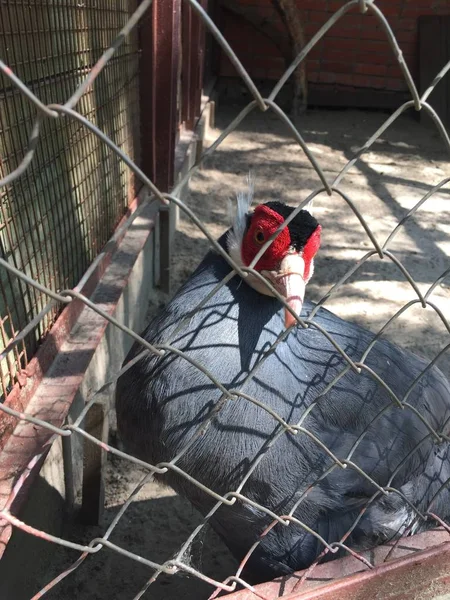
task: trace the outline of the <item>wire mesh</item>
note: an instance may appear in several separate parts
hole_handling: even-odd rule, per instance
[[[30,129],[36,146],[29,167],[20,178],[3,181],[0,206],[1,257],[54,291],[74,286],[107,241],[134,196],[134,179],[125,165],[82,125],[74,121],[66,122],[62,119],[50,119],[38,124],[33,104],[25,100],[19,89],[10,82],[2,90],[0,105],[3,126],[0,135],[2,158],[0,177],[5,177],[21,166],[27,150]],[[105,51],[114,35],[128,20],[137,2],[103,0],[92,5],[75,2],[0,3],[0,55],[32,93],[38,95],[43,103],[61,103],[75,91],[91,70],[98,55]],[[135,32],[126,39],[98,77],[95,88],[86,91],[78,106],[80,113],[91,120],[133,159],[138,161],[138,44]],[[45,296],[2,271],[0,283],[1,351],[44,308]],[[37,327],[18,345],[13,353],[5,354],[1,363],[2,397],[6,396],[58,315],[58,308],[53,308],[40,321]]]
[[[432,438],[437,445],[450,441],[446,423],[437,430],[431,423],[430,415],[422,415],[408,401],[409,394],[427,374],[429,367],[413,380],[406,395],[400,398],[365,362],[374,344],[401,314],[415,304],[435,311],[444,328],[450,333],[449,321],[433,300],[433,291],[450,273],[447,268],[423,294],[402,262],[390,248],[397,233],[425,202],[449,182],[449,178],[444,179],[423,196],[396,226],[384,242],[379,241],[355,201],[341,187],[342,182],[359,157],[370,148],[399,116],[410,108],[427,112],[450,151],[450,140],[441,120],[427,101],[430,93],[450,68],[450,62],[437,75],[429,89],[420,97],[387,19],[373,0],[352,0],[343,5],[309,42],[276,85],[267,99],[263,97],[216,26],[196,0],[188,0],[234,65],[254,98],[203,154],[170,194],[161,193],[138,167],[124,147],[125,139],[117,136],[111,116],[100,123],[93,122],[94,114],[87,109],[92,97],[91,85],[99,73],[107,73],[106,67],[120,62],[126,37],[150,7],[152,0],[143,0],[129,20],[126,9],[101,40],[92,42],[93,53],[105,52],[94,66],[91,61],[76,73],[85,78],[64,105],[46,97],[46,91],[32,84],[18,68],[27,67],[20,55],[12,62],[22,75],[18,78],[5,63],[0,63],[0,69],[10,83],[11,93],[20,99],[27,131],[32,131],[27,153],[23,151],[25,135],[17,152],[23,158],[12,162],[0,185],[5,191],[16,185],[34,185],[40,171],[33,167],[40,158],[35,139],[47,139],[40,131],[42,123],[49,124],[48,144],[63,136],[57,127],[74,127],[79,136],[93,134],[98,161],[106,146],[113,152],[111,160],[121,159],[116,164],[125,165],[162,203],[176,205],[207,238],[210,244],[234,269],[199,305],[198,309],[236,274],[244,278],[250,273],[261,281],[293,315],[300,326],[314,328],[327,338],[341,357],[344,367],[327,386],[328,391],[350,370],[373,377],[389,394],[391,401],[382,412],[395,406],[413,418],[417,418],[428,430],[428,436],[414,447],[394,470],[386,485],[380,485],[353,460],[355,451],[369,429],[383,414],[377,415],[361,433],[348,453],[338,457],[305,424],[308,415],[320,405],[320,396],[311,404],[298,422],[288,422],[261,399],[250,396],[241,388],[256,374],[276,345],[290,334],[289,330],[283,331],[263,354],[256,366],[240,385],[230,390],[202,364],[175,346],[172,338],[153,346],[70,286],[70,277],[60,279],[53,285],[50,279],[40,278],[47,265],[28,258],[24,227],[21,234],[24,241],[13,246],[7,260],[0,260],[3,276],[18,286],[27,299],[23,308],[24,318],[30,319],[30,305],[42,306],[42,298],[47,295],[54,303],[67,304],[77,299],[142,344],[142,352],[162,357],[172,354],[180,357],[202,372],[221,393],[219,399],[181,451],[170,460],[151,465],[93,437],[83,429],[82,421],[106,387],[96,391],[74,423],[58,427],[4,405],[0,408],[4,413],[53,432],[53,438],[79,436],[89,443],[100,445],[104,451],[143,467],[147,472],[104,533],[87,544],[77,543],[42,532],[21,521],[8,510],[9,503],[0,513],[0,517],[23,531],[80,552],[78,560],[33,597],[42,598],[62,580],[81,567],[87,557],[108,549],[148,567],[153,573],[135,597],[140,599],[161,574],[187,573],[210,584],[219,591],[232,591],[239,585],[253,591],[256,597],[262,597],[242,576],[243,568],[268,532],[275,527],[297,527],[315,537],[323,550],[307,574],[324,556],[344,552],[356,557],[365,567],[372,568],[371,562],[346,544],[347,539],[371,504],[382,496],[396,495],[407,504],[416,517],[408,530],[413,531],[417,522],[427,520],[448,528],[433,512],[433,501],[450,483],[443,482],[426,510],[418,510],[393,483],[397,472],[425,441]],[[296,315],[276,290],[253,267],[272,241],[296,214],[322,192],[339,195],[359,221],[373,248],[348,271],[318,303],[319,307],[374,255],[393,263],[415,294],[415,298],[394,315],[378,333],[358,360],[354,360],[315,319],[316,310],[305,320]],[[329,180],[298,129],[276,102],[277,95],[297,66],[314,46],[339,19],[350,10],[360,10],[376,17],[384,31],[408,85],[412,99],[397,109],[370,138],[334,179]],[[251,112],[258,109],[272,112],[284,123],[317,173],[319,184],[299,205],[246,268],[238,266],[212,236],[207,227],[178,196],[183,186],[204,161]],[[110,539],[119,522],[141,489],[156,475],[163,477],[169,472],[175,473],[210,497],[211,509],[172,559],[157,563],[114,543]],[[259,454],[249,457],[249,466],[237,487],[224,491],[209,488],[178,466],[194,442],[202,436],[229,400],[250,403],[271,416],[278,427]],[[307,488],[299,491],[297,501],[285,515],[247,497],[245,484],[279,439],[288,434],[308,436],[331,461],[329,468]],[[251,506],[268,517],[270,524],[247,553],[238,570],[224,581],[213,580],[188,562],[189,548],[218,510],[237,502]],[[337,542],[329,542],[294,514],[311,490],[333,471],[340,469],[352,470],[372,486],[373,494],[343,537]],[[86,230],[84,244],[91,243],[86,261],[99,249],[100,233],[94,228],[103,226],[101,208],[97,207]],[[63,31],[71,35],[74,29],[89,35],[89,24],[78,28],[64,17],[56,37]],[[123,23],[125,28],[107,49],[106,38]],[[108,176],[103,172],[95,175],[98,186],[108,185]],[[4,360],[10,351],[18,352],[12,341],[3,353]],[[44,246],[43,259],[50,260],[52,249]],[[112,386],[127,367],[123,368],[107,386]],[[112,95],[106,90],[101,102],[107,103]],[[3,320],[2,327],[11,320],[9,313]],[[448,343],[432,363],[448,350]],[[17,119],[11,118],[11,126],[17,128]],[[176,331],[180,331],[187,323],[181,321]],[[58,222],[63,228],[64,218],[62,212]],[[66,88],[59,101],[68,97]],[[44,60],[39,69],[49,68]],[[11,218],[7,207],[3,213]],[[33,111],[37,112],[33,127]]]

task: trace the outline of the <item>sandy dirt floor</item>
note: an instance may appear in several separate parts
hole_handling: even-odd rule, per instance
[[[279,199],[295,204],[302,200],[319,185],[319,180],[303,153],[277,118],[270,114],[249,116],[212,156],[192,180],[188,204],[217,237],[228,228],[228,201],[245,183],[246,175],[250,168],[256,177],[256,202]],[[450,173],[450,167],[442,140],[432,127],[419,124],[412,116],[404,116],[382,136],[345,178],[342,187],[363,214],[379,241],[383,242],[396,224],[423,195]],[[149,484],[141,490],[113,533],[111,540],[127,550],[160,563],[174,555],[201,519],[191,506],[168,489]],[[393,262],[373,257],[326,304],[339,315],[376,331],[405,303],[415,298],[415,293]],[[390,248],[410,272],[422,293],[450,264],[450,205],[448,187],[429,200],[401,231]],[[318,300],[359,259],[371,249],[371,244],[357,219],[339,195],[321,194],[314,202],[313,212],[323,225],[323,243],[316,262],[315,276],[306,290],[311,299]],[[299,121],[299,129],[330,181],[386,118],[388,114],[380,112],[311,110]],[[149,568],[106,549],[90,559],[46,597],[63,600],[75,598],[86,600],[133,599],[152,574]],[[437,315],[416,305],[402,316],[387,332],[387,337],[431,359],[450,341]],[[66,538],[86,542],[103,533],[144,473],[129,462],[113,458],[108,464],[106,485],[107,503],[104,519],[99,527],[70,526],[65,533]],[[175,244],[171,275],[173,293],[189,275],[207,250],[208,244],[201,233],[182,217]],[[227,550],[214,534],[208,531],[192,549],[192,565],[219,581],[234,572],[237,567]],[[200,600],[208,597],[214,589],[193,577],[177,576],[159,578],[143,597],[158,600]],[[63,549],[57,551],[53,572],[36,584],[41,586],[77,558],[77,554]],[[450,317],[449,278],[433,292],[433,301]],[[228,124],[238,111],[237,107],[221,107],[211,140]],[[448,355],[438,364],[450,376],[450,361]],[[153,297],[149,312],[150,316],[161,300]]]

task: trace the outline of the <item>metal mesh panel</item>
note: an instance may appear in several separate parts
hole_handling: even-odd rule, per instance
[[[1,257],[54,291],[75,285],[106,242],[134,196],[134,178],[123,163],[78,122],[51,119],[43,123],[32,163],[23,176],[2,188],[0,199],[0,227]],[[94,3],[47,1],[33,2],[16,2],[0,3],[0,55],[35,95],[45,103],[62,102],[76,90],[103,51],[107,49],[116,32],[126,23],[137,3],[126,0],[104,0]],[[80,113],[98,126],[134,160],[138,160],[138,58],[137,35],[133,34],[126,39],[100,74],[94,88],[87,91],[78,105]],[[0,176],[5,176],[21,165],[35,118],[35,110],[14,85],[5,85],[0,95],[0,144],[2,158]],[[2,272],[0,276],[1,350],[44,306],[46,297]],[[25,367],[58,314],[58,309],[52,309],[41,321],[38,327],[24,339],[14,352],[2,357],[1,368],[2,395],[7,394],[21,369]]]
[[[268,98],[263,98],[217,28],[196,0],[188,0],[218,41],[238,71],[254,99],[230,124],[221,135],[203,154],[171,194],[162,194],[120,147],[110,118],[100,122],[88,103],[94,101],[89,87],[100,71],[106,76],[106,64],[114,65],[119,55],[114,53],[151,4],[151,0],[143,0],[113,45],[92,68],[84,81],[64,105],[55,103],[54,96],[46,100],[44,89],[37,95],[5,65],[0,63],[3,74],[10,79],[12,93],[20,96],[29,132],[32,124],[30,116],[35,109],[46,122],[39,141],[55,143],[64,133],[57,128],[60,122],[74,137],[94,134],[93,153],[106,146],[127,165],[162,204],[171,203],[182,210],[208,239],[211,245],[234,269],[217,287],[225,285],[232,276],[254,274],[290,310],[285,301],[253,267],[275,237],[301,209],[322,192],[337,195],[356,216],[370,243],[370,250],[330,289],[331,294],[373,256],[390,261],[414,292],[414,299],[393,315],[360,357],[353,359],[315,319],[315,310],[305,321],[293,313],[299,325],[316,329],[332,344],[344,367],[326,387],[331,390],[349,370],[372,377],[389,393],[389,408],[405,411],[410,417],[418,419],[428,430],[427,439],[433,439],[437,445],[450,440],[446,429],[436,430],[430,423],[430,415],[415,411],[408,403],[408,393],[400,399],[376,373],[370,370],[365,361],[375,342],[403,311],[416,304],[436,312],[446,330],[450,331],[449,321],[433,302],[433,291],[450,274],[447,268],[423,294],[392,248],[392,241],[399,230],[424,203],[450,181],[448,177],[436,183],[397,224],[384,242],[377,239],[354,199],[343,191],[341,183],[360,156],[369,149],[401,114],[412,107],[430,114],[449,151],[450,141],[441,121],[427,101],[434,87],[450,68],[449,62],[436,77],[432,85],[423,95],[419,95],[388,22],[373,1],[353,0],[344,4],[310,41],[275,87]],[[103,534],[86,544],[52,536],[20,521],[8,510],[15,492],[0,513],[1,518],[25,532],[81,552],[77,561],[57,577],[34,597],[41,598],[64,578],[83,565],[89,555],[110,550],[150,568],[149,580],[134,597],[140,599],[162,572],[171,576],[181,571],[203,580],[220,590],[232,591],[238,584],[253,591],[256,597],[262,597],[242,576],[242,569],[265,535],[274,527],[296,527],[313,535],[322,549],[319,559],[343,551],[357,558],[365,567],[372,568],[370,558],[354,551],[347,544],[349,535],[369,506],[383,495],[393,494],[406,502],[415,515],[414,522],[430,520],[450,532],[449,526],[433,513],[433,501],[450,483],[444,481],[425,510],[419,511],[392,483],[403,462],[394,468],[390,480],[383,487],[354,461],[355,450],[370,427],[376,426],[380,415],[375,417],[346,454],[336,455],[305,425],[307,415],[321,404],[318,396],[298,422],[288,422],[261,399],[252,397],[239,385],[230,390],[210,372],[207,365],[197,363],[186,353],[173,346],[171,338],[154,347],[74,289],[66,289],[56,294],[51,279],[44,279],[45,289],[37,282],[40,272],[46,277],[47,261],[42,264],[31,253],[24,236],[26,226],[36,222],[23,201],[22,209],[27,216],[17,234],[15,228],[7,239],[16,240],[9,251],[8,260],[0,259],[3,276],[23,293],[23,317],[29,320],[31,307],[39,305],[42,293],[58,303],[67,304],[77,299],[139,342],[143,351],[159,357],[174,353],[198,369],[220,392],[220,398],[183,448],[167,462],[149,464],[132,457],[88,434],[82,427],[83,420],[106,389],[96,390],[75,422],[61,427],[31,415],[23,414],[3,404],[0,410],[53,436],[50,441],[59,437],[82,436],[86,442],[143,467],[147,472]],[[337,175],[328,179],[299,131],[276,102],[278,93],[299,63],[342,15],[353,8],[375,15],[383,29],[405,78],[412,98],[391,115]],[[262,248],[249,267],[242,268],[235,264],[188,206],[177,195],[192,173],[251,112],[258,109],[273,112],[285,125],[317,173],[317,187],[299,203],[294,212]],[[212,508],[172,559],[155,562],[132,552],[110,540],[117,525],[141,489],[157,474],[163,478],[171,470],[211,497]],[[248,457],[248,467],[238,486],[223,493],[208,487],[178,466],[195,440],[204,435],[215,416],[229,401],[250,403],[273,418],[275,432],[257,455]],[[281,514],[274,509],[247,497],[245,485],[260,462],[266,458],[281,436],[288,435],[307,436],[328,459],[330,466],[306,489],[298,490],[298,498],[287,514]],[[237,502],[251,506],[267,516],[270,523],[259,539],[248,551],[238,570],[222,582],[210,578],[189,563],[189,549],[218,509]],[[373,488],[373,494],[364,505],[354,523],[339,541],[330,543],[296,516],[295,511],[311,490],[332,472],[349,469]],[[0,182],[9,191],[12,186],[33,186],[43,170],[35,169],[40,157],[32,139],[28,147],[33,160],[21,159],[11,165],[7,181]],[[78,200],[76,216],[86,227],[83,240],[89,239],[98,250],[98,237],[103,230],[102,215],[109,214],[103,205],[91,207],[90,198],[83,195]],[[109,186],[108,174],[94,170],[94,184],[90,183],[87,189]],[[65,237],[60,237],[60,244],[53,251],[49,245],[48,252],[55,262],[69,256],[64,251]],[[245,380],[252,378],[268,354],[290,331],[282,331]],[[14,212],[4,199],[4,231],[11,229]],[[64,227],[63,201],[58,196],[57,221]],[[428,366],[411,384],[410,391],[428,374]],[[409,452],[405,460],[420,450],[422,441]],[[3,329],[10,326],[11,314],[3,318]],[[72,143],[64,154],[66,161],[73,153]],[[20,146],[22,158],[26,145],[24,133]],[[7,119],[8,126],[17,127],[17,119]],[[437,355],[433,363],[449,348],[448,343]],[[117,373],[108,385],[112,386],[121,373]],[[328,293],[318,304],[326,304]],[[16,351],[13,341],[7,350]],[[95,217],[88,221],[84,211]],[[84,119],[80,112],[85,111],[89,119]],[[62,277],[60,286],[69,282]],[[71,232],[68,220],[65,232]],[[305,576],[310,576],[316,562]],[[13,268],[16,260],[20,270]],[[113,91],[104,96],[109,99]]]

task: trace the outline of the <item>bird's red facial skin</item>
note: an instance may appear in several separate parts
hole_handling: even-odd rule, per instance
[[[267,206],[263,205],[259,205],[255,209],[250,226],[244,238],[242,245],[242,258],[245,265],[248,266],[264,244],[277,230],[284,221],[284,218],[278,213]],[[284,257],[287,255],[291,246],[291,239],[289,228],[285,227],[278,235],[256,264],[255,269],[259,271],[276,271]],[[301,253],[306,267],[303,276],[306,282],[310,278],[311,263],[319,248],[320,242],[321,226],[319,225],[311,235]]]
[[[259,205],[255,209],[250,226],[244,238],[242,245],[242,258],[245,265],[248,266],[264,244],[279,227],[284,222],[284,218],[272,209],[264,205]],[[255,269],[259,271],[266,270],[276,270],[282,260],[289,250],[291,243],[290,233],[288,227],[285,227],[274,240],[255,265]]]

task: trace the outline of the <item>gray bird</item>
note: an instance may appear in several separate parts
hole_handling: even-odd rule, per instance
[[[135,343],[126,359],[136,361],[118,380],[116,396],[118,430],[128,452],[155,465],[176,458],[176,470],[170,469],[161,479],[206,515],[218,501],[177,471],[181,471],[219,495],[238,490],[249,502],[240,499],[230,506],[222,505],[208,521],[240,562],[254,543],[262,539],[246,564],[246,574],[254,583],[307,567],[324,551],[323,543],[307,527],[329,543],[339,542],[357,520],[345,543],[356,550],[373,546],[408,532],[418,532],[436,523],[418,518],[414,509],[433,512],[445,520],[450,516],[450,498],[446,483],[450,476],[449,443],[435,437],[431,429],[449,435],[450,383],[436,366],[428,369],[411,390],[410,386],[424,370],[428,362],[383,339],[377,340],[364,362],[369,369],[356,373],[320,329],[296,327],[294,317],[256,276],[235,276],[210,297],[212,290],[232,269],[218,251],[211,250],[175,296],[141,334],[151,344],[169,344],[187,357],[170,352],[161,358],[148,353],[137,359],[143,347]],[[316,306],[304,299],[305,286],[313,272],[314,256],[320,244],[320,225],[308,211],[301,210],[256,263],[255,268],[304,320]],[[218,242],[239,266],[248,266],[269,237],[276,232],[293,209],[279,202],[266,202],[250,212],[251,194],[239,196],[237,216],[233,227]],[[320,308],[313,320],[327,331],[353,361],[359,361],[373,339],[373,334]],[[237,390],[265,405],[288,424],[301,424],[301,432],[286,432],[277,418],[245,397],[228,398],[194,362],[200,363],[227,390]],[[259,537],[274,519],[267,511],[280,515],[292,514],[298,521],[274,526],[263,538]],[[334,457],[352,462],[345,469],[336,465]],[[376,486],[385,486],[399,490],[385,494]],[[392,395],[407,402],[402,409]],[[286,336],[272,347],[283,330]],[[329,385],[341,374],[334,386]]]

